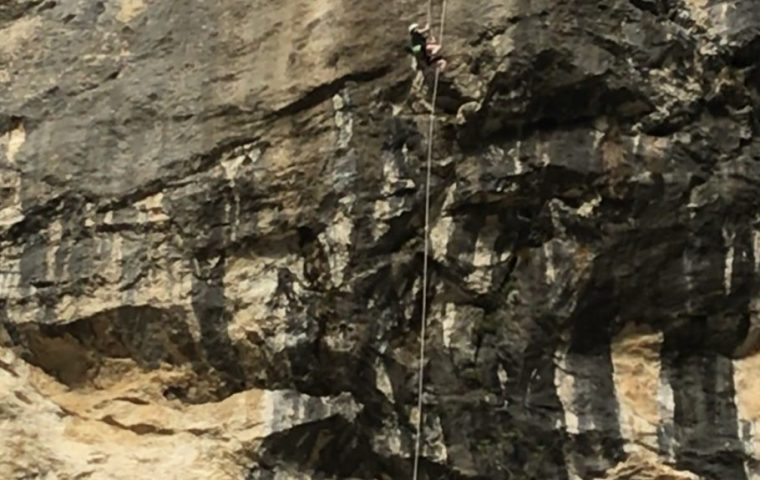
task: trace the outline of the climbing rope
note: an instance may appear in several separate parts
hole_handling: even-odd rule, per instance
[[[429,126],[426,171],[424,231],[422,297],[418,378],[417,405],[417,418],[413,473],[413,480],[418,479],[423,419],[423,403],[424,373],[426,338],[427,304],[428,276],[429,241],[430,215],[430,191],[435,121],[435,113],[440,73],[440,69],[436,63]],[[439,45],[443,46],[443,40],[447,0],[443,0],[440,25]],[[428,25],[432,16],[432,0],[428,2]]]

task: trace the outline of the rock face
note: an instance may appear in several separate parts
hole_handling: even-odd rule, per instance
[[[408,22],[424,20],[426,2],[353,0],[5,0],[0,12],[0,479],[411,479],[416,399],[430,72],[415,73],[403,50]],[[760,480],[760,97],[760,9],[754,0],[450,0],[444,39],[449,66],[441,82],[431,188],[431,257],[421,479],[441,479]]]

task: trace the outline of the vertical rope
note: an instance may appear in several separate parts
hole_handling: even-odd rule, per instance
[[[430,192],[434,135],[436,105],[440,73],[440,69],[436,65],[429,126],[426,171],[424,230],[422,296],[420,338],[419,367],[418,369],[417,418],[413,472],[413,480],[418,480],[423,418],[423,400],[425,355],[426,339],[427,305],[429,248],[430,213]],[[442,46],[445,23],[446,7],[446,0],[443,0],[439,41]],[[429,15],[431,15],[432,7],[432,0],[429,0]]]
[[[443,0],[442,5],[441,17],[440,24],[441,24],[440,29],[440,34],[438,38],[439,43],[442,47],[443,43],[443,39],[445,24],[447,0]]]

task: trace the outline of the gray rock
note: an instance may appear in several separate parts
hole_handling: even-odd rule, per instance
[[[240,479],[407,478],[411,475],[416,410],[427,141],[432,142],[430,275],[421,478],[589,479],[644,478],[753,480],[760,461],[760,411],[750,379],[756,368],[760,256],[760,144],[758,140],[760,13],[755,2],[637,0],[500,2],[489,0],[451,2],[444,39],[449,66],[442,78],[435,138],[427,138],[431,72],[412,72],[404,55],[405,27],[424,7],[408,1],[379,5],[359,0],[221,2],[112,0],[10,1],[0,7],[0,345],[72,392],[108,393],[123,372],[182,371],[183,381],[155,376],[164,397],[140,401],[187,410],[255,390],[290,392],[269,412],[272,431],[256,441],[221,442],[218,471],[242,471]],[[12,474],[43,475],[19,463]],[[131,428],[142,436],[174,433]],[[66,457],[52,449],[46,459]]]

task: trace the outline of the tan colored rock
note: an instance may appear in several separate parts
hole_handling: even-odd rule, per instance
[[[660,350],[663,339],[662,333],[652,331],[648,329],[638,330],[633,326],[620,333],[611,345],[611,354],[614,371],[613,373],[619,410],[621,432],[626,441],[625,448],[627,452],[657,449],[657,429],[662,420],[661,413],[660,371]]]
[[[261,440],[274,432],[288,429],[300,423],[345,414],[349,420],[358,411],[350,396],[324,400],[283,391],[249,390],[217,402],[193,405],[167,399],[163,393],[167,386],[185,384],[191,389],[195,380],[191,372],[166,366],[150,372],[142,371],[129,361],[114,362],[103,368],[92,386],[76,390],[68,389],[38,369],[23,362],[6,348],[0,351],[0,452],[0,478],[18,478],[26,476],[72,480],[84,477],[100,480],[113,480],[160,477],[170,479],[188,478],[230,480],[243,478],[250,467],[250,454]],[[301,416],[307,413],[309,405],[321,405],[318,416],[307,419]],[[301,408],[289,408],[297,403]]]
[[[146,10],[147,6],[145,0],[122,0],[120,3],[120,8],[116,18],[124,23],[128,23],[136,17]]]
[[[700,480],[700,477],[692,473],[675,469],[662,463],[653,454],[644,452],[631,456],[608,472],[605,476],[596,480]]]
[[[760,370],[760,354],[756,353],[750,356],[734,361],[735,400],[737,411],[737,426],[739,439],[743,441],[745,452],[752,458],[757,458],[760,454],[760,413],[760,386],[757,381]],[[750,462],[746,469],[749,480],[755,480],[760,478],[760,472],[754,471]]]

